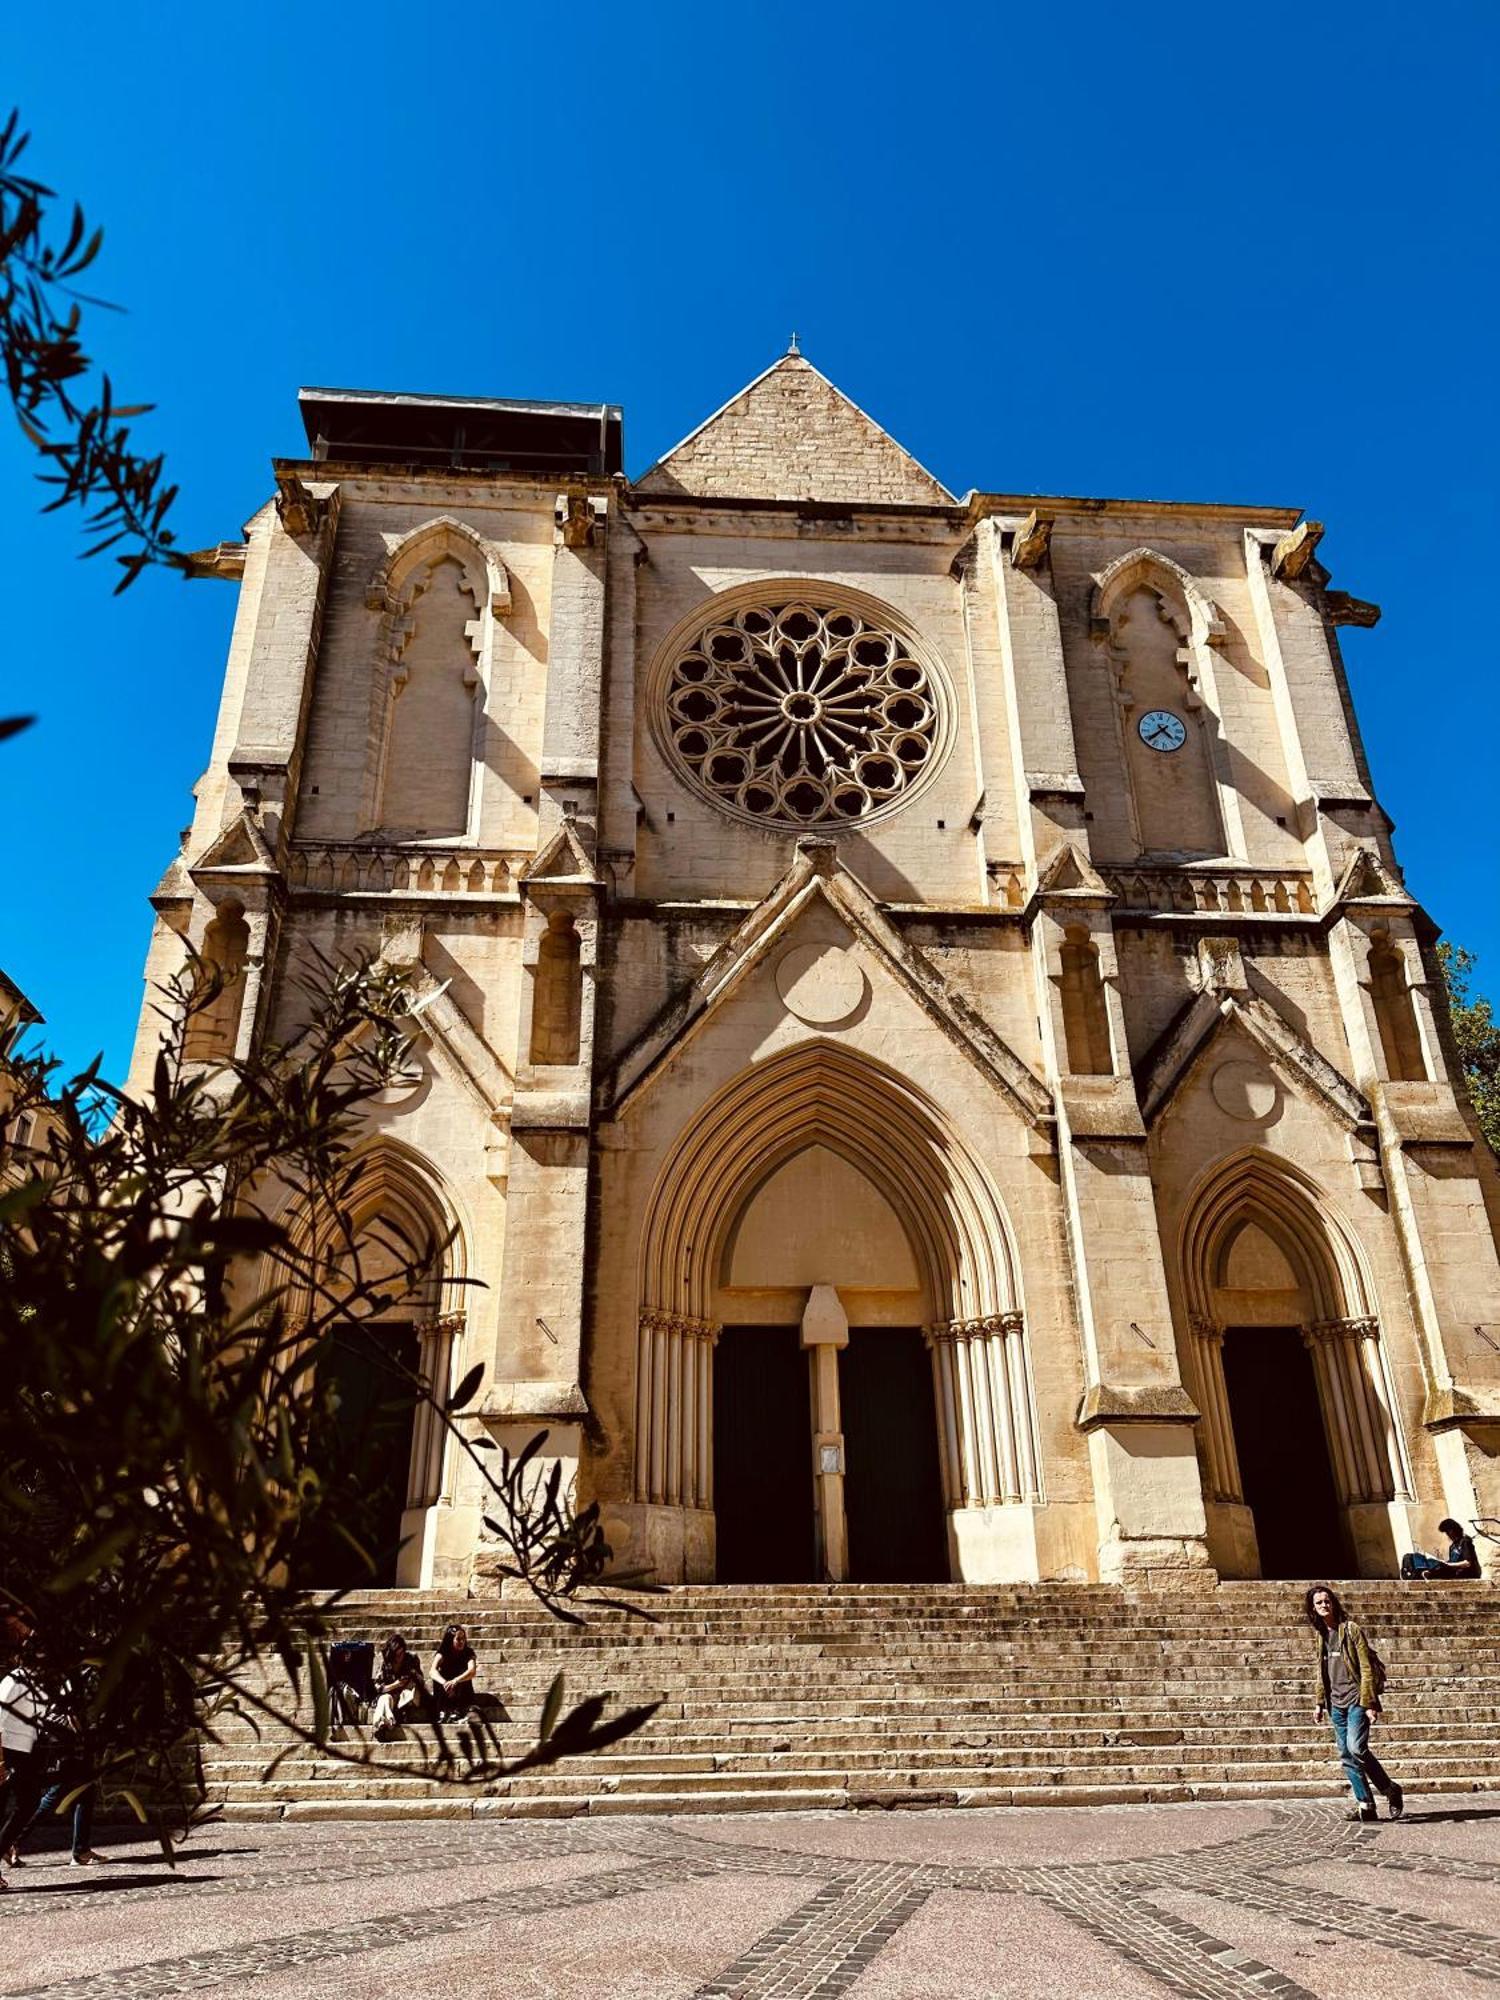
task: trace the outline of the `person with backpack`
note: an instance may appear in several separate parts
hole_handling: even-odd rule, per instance
[[[1369,1824],[1379,1818],[1370,1786],[1386,1797],[1390,1819],[1399,1819],[1404,1811],[1404,1789],[1391,1778],[1369,1747],[1369,1725],[1381,1713],[1380,1698],[1386,1679],[1384,1666],[1359,1625],[1348,1616],[1334,1590],[1322,1583],[1306,1592],[1305,1616],[1318,1635],[1316,1721],[1330,1719],[1341,1762],[1357,1803],[1348,1818]]]
[[[1453,1579],[1478,1579],[1481,1571],[1473,1537],[1465,1533],[1460,1522],[1448,1517],[1439,1523],[1439,1533],[1448,1539],[1448,1549],[1446,1559],[1415,1551],[1404,1557],[1401,1566],[1402,1580]]]

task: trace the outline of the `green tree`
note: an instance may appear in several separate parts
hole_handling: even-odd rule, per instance
[[[82,507],[91,556],[112,550],[121,572],[116,591],[125,589],[150,565],[189,574],[192,566],[177,547],[167,519],[178,489],[164,480],[163,458],[144,456],[131,447],[129,423],[153,406],[117,403],[108,373],[98,374],[82,340],[83,309],[116,309],[81,290],[78,281],[99,256],[103,231],[91,227],[76,202],[65,225],[54,221],[55,191],[19,170],[29,139],[13,110],[0,132],[0,360],[7,392],[22,430],[43,461],[40,479],[52,491],[43,511]],[[31,718],[0,715],[0,740],[19,732]]]
[[[94,1068],[57,1090],[47,1061],[9,1054],[0,1167],[0,1627],[13,1652],[23,1637],[39,1680],[59,1692],[90,1782],[162,1826],[193,1811],[191,1744],[231,1708],[352,1763],[378,1764],[379,1750],[332,1740],[322,1653],[338,1601],[306,1587],[304,1552],[333,1530],[369,1581],[381,1556],[362,1523],[363,1472],[338,1456],[336,1341],[413,1298],[442,1245],[413,1245],[393,1270],[388,1243],[372,1276],[350,1218],[364,1106],[400,1072],[409,1047],[406,989],[384,970],[319,963],[308,981],[305,1028],[251,1058],[207,1067],[186,1057],[188,1022],[216,997],[213,974],[200,962],[171,995],[151,1089],[136,1102],[104,1083]],[[486,1487],[503,1574],[522,1579],[555,1615],[574,1620],[610,1560],[595,1507],[575,1513],[558,1478],[532,1475],[533,1446],[514,1460],[463,1415],[481,1385],[477,1367],[449,1395],[408,1373],[403,1393],[425,1398]],[[425,1768],[455,1782],[480,1783],[613,1742],[643,1724],[651,1707],[606,1715],[608,1696],[590,1696],[565,1714],[558,1679],[527,1754],[509,1765],[482,1724],[431,1739]]]
[[[1492,1148],[1500,1154],[1500,1030],[1489,999],[1471,996],[1471,979],[1477,961],[1474,954],[1445,940],[1438,947],[1438,956],[1446,988],[1455,1041],[1467,1090],[1483,1134]]]

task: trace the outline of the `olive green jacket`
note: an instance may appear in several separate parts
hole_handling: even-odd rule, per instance
[[[1338,1628],[1339,1643],[1352,1676],[1357,1680],[1359,1691],[1358,1702],[1360,1707],[1370,1709],[1379,1704],[1369,1646],[1361,1627],[1353,1619],[1346,1618]],[[1331,1708],[1330,1694],[1323,1635],[1319,1633],[1315,1665],[1316,1681],[1316,1699],[1319,1707],[1326,1710]]]

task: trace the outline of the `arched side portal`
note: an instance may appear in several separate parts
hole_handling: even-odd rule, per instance
[[[368,1459],[364,1475],[371,1499],[370,1538],[380,1543],[377,1583],[423,1588],[433,1580],[438,1508],[444,1496],[447,1434],[435,1408],[417,1394],[417,1379],[440,1404],[452,1388],[455,1359],[464,1332],[465,1233],[423,1163],[396,1142],[382,1138],[354,1159],[340,1205],[348,1233],[336,1220],[300,1213],[292,1229],[299,1251],[321,1265],[325,1299],[337,1297],[353,1243],[362,1290],[377,1289],[387,1300],[379,1312],[363,1307],[335,1330],[328,1363],[337,1373],[345,1421],[360,1427],[359,1434],[341,1439],[341,1451]],[[310,1577],[314,1584],[367,1583],[363,1572]],[[286,1303],[292,1320],[304,1319],[312,1307],[309,1299],[292,1297]],[[347,1547],[335,1538],[331,1552]]]
[[[950,1515],[1041,1499],[1040,1463],[1015,1253],[1003,1208],[987,1175],[920,1089],[874,1061],[833,1043],[811,1042],[753,1067],[717,1093],[681,1135],[653,1190],[642,1235],[636,1405],[635,1499],[641,1504],[706,1511],[713,1506],[713,1356],[722,1326],[715,1316],[716,1283],[747,1201],[778,1169],[811,1147],[822,1147],[860,1173],[899,1221],[933,1317],[923,1330],[931,1355],[944,1503]],[[965,1539],[954,1524],[949,1547],[959,1551]]]
[[[1205,1177],[1189,1207],[1178,1246],[1192,1347],[1189,1371],[1204,1414],[1202,1441],[1207,1501],[1223,1525],[1215,1560],[1224,1573],[1305,1574],[1318,1563],[1309,1538],[1279,1533],[1257,1491],[1261,1461],[1282,1466],[1288,1485],[1307,1472],[1298,1440],[1297,1378],[1310,1376],[1319,1419],[1304,1449],[1317,1449],[1319,1427],[1346,1540],[1359,1567],[1387,1574],[1394,1547],[1392,1505],[1411,1496],[1410,1478],[1372,1283],[1353,1234],[1311,1180],[1285,1161],[1252,1149],[1219,1164]],[[1250,1561],[1249,1513],[1254,1512],[1258,1548]],[[1254,1386],[1259,1379],[1267,1407],[1257,1413]],[[1315,1499],[1316,1475],[1306,1490]]]

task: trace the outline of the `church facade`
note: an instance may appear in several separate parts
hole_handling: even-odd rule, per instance
[[[410,976],[419,1031],[408,1073],[371,1113],[355,1209],[361,1229],[448,1243],[417,1304],[383,1330],[439,1384],[486,1365],[477,1425],[513,1447],[543,1428],[583,1499],[598,1499],[618,1562],[670,1580],[1099,1579],[1386,1573],[1445,1516],[1500,1515],[1500,1292],[1493,1167],[1456,1080],[1430,925],[1402,880],[1356,730],[1337,634],[1378,614],[1329,583],[1314,524],[1290,509],[950,493],[794,351],[635,481],[623,476],[618,408],[304,391],[308,455],[275,463],[276,492],[237,541],[195,559],[240,590],[218,727],[189,834],[158,890],[147,989],[176,972],[189,940],[225,978],[189,1049],[209,1061],[287,1032],[308,952],[378,957]],[[389,1436],[381,1468],[406,1540],[389,1582],[485,1587],[481,1498],[427,1427]],[[158,1025],[147,1004],[137,1066],[149,1066]]]

